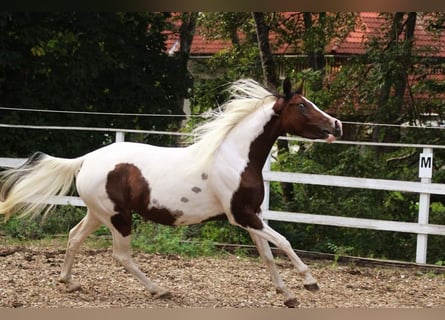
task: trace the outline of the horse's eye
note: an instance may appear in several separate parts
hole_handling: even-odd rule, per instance
[[[301,103],[296,106],[300,109],[305,109],[306,108],[305,104]]]

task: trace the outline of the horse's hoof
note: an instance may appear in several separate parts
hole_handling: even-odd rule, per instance
[[[170,298],[171,296],[171,292],[168,290],[164,289],[160,289],[158,292],[154,293],[153,294],[153,298],[155,299],[166,298]]]
[[[314,284],[305,284],[304,287],[306,290],[313,292],[315,292],[319,290],[319,287],[317,283],[312,283]]]
[[[289,298],[284,301],[284,305],[285,305],[289,308],[294,308],[298,306],[299,306],[300,302],[299,304],[298,300],[295,297]]]
[[[66,292],[71,293],[77,291],[81,291],[82,289],[80,284],[76,282],[70,282],[72,283],[68,283],[66,288]]]

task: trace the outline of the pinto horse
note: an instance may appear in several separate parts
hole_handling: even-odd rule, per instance
[[[264,195],[262,168],[274,143],[279,136],[287,133],[313,139],[326,139],[329,143],[342,135],[342,126],[341,122],[322,111],[299,92],[292,92],[289,79],[283,82],[284,95],[274,94],[253,80],[241,79],[231,84],[228,89],[230,96],[218,114],[195,130],[196,140],[191,145],[175,148],[159,147],[145,144],[125,142],[114,143],[74,159],[57,158],[41,153],[36,153],[21,167],[3,171],[0,193],[0,211],[7,219],[11,214],[34,215],[45,210],[45,215],[51,207],[48,203],[51,197],[65,195],[71,189],[74,179],[78,193],[88,208],[86,215],[69,233],[68,245],[59,281],[67,284],[68,291],[80,288],[80,284],[72,279],[71,272],[75,254],[82,242],[102,224],[110,229],[113,240],[113,257],[141,282],[156,299],[170,295],[168,290],[157,285],[147,278],[134,262],[130,252],[130,238],[133,213],[139,214],[146,220],[172,226],[196,224],[221,217],[227,218],[230,223],[248,231],[267,267],[277,291],[283,294],[285,305],[292,307],[298,304],[296,297],[285,285],[278,272],[269,244],[271,242],[285,252],[303,278],[304,288],[313,291],[318,290],[317,282],[308,268],[296,254],[287,240],[263,221],[260,208]]]

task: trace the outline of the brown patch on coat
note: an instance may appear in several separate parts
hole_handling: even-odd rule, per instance
[[[183,212],[179,210],[173,212],[165,208],[149,208],[150,198],[150,190],[149,185],[143,176],[139,168],[132,164],[128,163],[122,163],[116,165],[114,169],[107,174],[106,191],[110,199],[114,204],[114,209],[117,213],[111,217],[111,221],[114,227],[125,237],[131,234],[131,229],[132,213],[135,212],[141,215],[145,220],[149,220],[158,223],[168,225],[173,225],[178,217],[182,216]]]
[[[262,177],[246,167],[246,170],[242,173],[240,185],[232,197],[231,204],[231,211],[237,223],[244,227],[249,227],[255,229],[262,229],[264,225],[260,217],[259,219],[260,206],[264,197],[264,187],[262,183]]]
[[[248,156],[248,162],[244,170],[241,175],[240,185],[233,195],[231,201],[231,211],[236,222],[243,227],[249,227],[255,229],[263,229],[263,222],[259,215],[261,211],[260,207],[264,197],[264,183],[262,173],[262,169],[271,148],[273,144],[281,132],[280,130],[279,117],[272,117],[270,121],[265,125],[264,130],[251,144]]]

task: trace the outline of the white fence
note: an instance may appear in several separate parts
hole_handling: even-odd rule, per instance
[[[427,169],[422,175],[420,182],[337,176],[270,171],[270,157],[266,164],[263,171],[266,189],[264,202],[262,206],[264,219],[271,220],[342,227],[411,233],[417,234],[416,263],[425,263],[427,255],[427,245],[428,235],[438,235],[445,236],[445,225],[429,224],[430,194],[445,195],[445,185],[435,183],[431,183],[431,177],[427,171],[432,168],[433,149],[445,149],[445,146],[431,145],[395,144],[342,141],[337,141],[338,144],[345,144],[419,148],[423,150],[422,156],[428,160],[419,165],[419,169]],[[329,186],[380,190],[384,190],[419,193],[418,223],[334,216],[292,212],[274,211],[269,209],[269,185],[272,181]],[[102,128],[61,127],[18,126],[0,124],[0,127],[9,127],[31,129],[76,130],[86,131],[115,132],[115,141],[125,141],[125,133],[181,135],[177,133],[151,131]],[[79,197],[61,197],[54,199],[54,203],[63,205],[68,204],[78,206],[85,206]],[[26,159],[6,158],[0,158],[0,166],[13,167],[20,165]],[[306,140],[299,138],[283,138],[290,140]],[[430,168],[423,168],[425,165]]]

